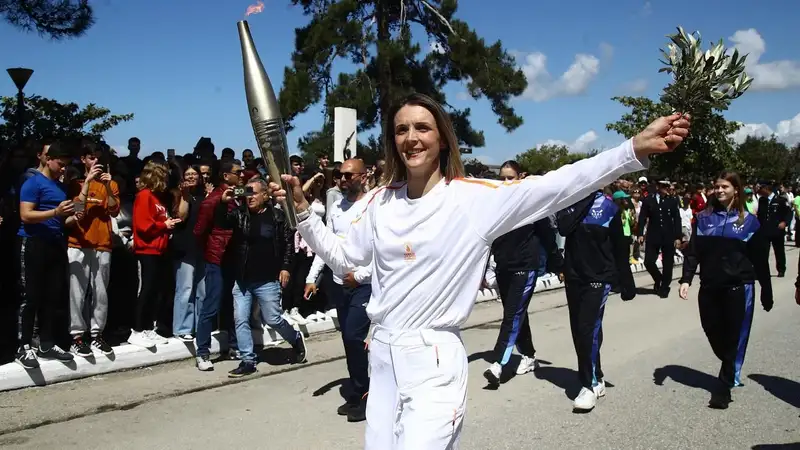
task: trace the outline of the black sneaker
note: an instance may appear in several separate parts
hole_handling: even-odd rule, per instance
[[[45,351],[40,347],[37,351],[37,356],[40,358],[56,360],[64,362],[74,361],[74,355],[63,350],[57,345],[53,345],[51,348]]]
[[[307,349],[305,341],[305,336],[302,332],[298,332],[298,337],[293,348],[295,352],[295,363],[301,364],[307,362]]]
[[[730,390],[721,390],[713,393],[708,406],[713,409],[727,409],[732,401],[731,393]]]
[[[34,370],[39,368],[40,366],[36,355],[36,351],[29,345],[24,345],[18,349],[15,357],[15,361],[20,365],[27,370]]]
[[[108,344],[103,338],[102,335],[96,335],[92,339],[91,347],[97,350],[103,354],[107,356],[114,354],[113,347]]]
[[[360,400],[358,404],[347,414],[347,422],[360,422],[366,420],[366,410],[367,400],[368,394],[365,394]]]
[[[238,367],[228,372],[228,378],[240,378],[257,372],[256,364],[248,363],[242,360]]]
[[[82,337],[78,336],[73,338],[73,342],[70,348],[70,352],[78,356],[85,357],[83,358],[92,357],[93,353],[89,345],[84,341]]]
[[[359,406],[359,398],[349,400],[345,403],[340,406],[337,410],[337,414],[341,416],[347,416],[353,410]]]

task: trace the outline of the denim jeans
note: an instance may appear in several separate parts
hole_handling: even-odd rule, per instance
[[[174,336],[192,334],[197,328],[205,294],[205,264],[202,256],[187,256],[174,262],[175,278],[175,289],[173,319],[173,325],[172,329]]]
[[[205,265],[205,297],[202,303],[196,329],[196,356],[210,356],[211,334],[216,327],[216,317],[219,311],[222,296],[223,282],[221,266],[206,262]]]
[[[250,282],[236,281],[233,290],[235,324],[240,358],[244,362],[253,364],[257,363],[257,355],[255,354],[250,321],[253,304],[253,296],[258,303],[262,317],[262,321],[278,332],[281,337],[294,347],[299,336],[297,331],[282,317],[281,296],[281,287],[277,281],[269,282]]]

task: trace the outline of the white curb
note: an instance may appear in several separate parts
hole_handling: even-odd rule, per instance
[[[115,355],[110,358],[98,353],[91,358],[76,357],[74,361],[68,364],[50,360],[40,360],[41,369],[28,371],[14,362],[0,366],[0,392],[28,387],[41,386],[119,371],[150,366],[163,363],[188,359],[194,357],[195,343],[185,343],[172,337],[167,344],[159,345],[153,350],[146,349],[127,344],[115,347]],[[325,320],[294,327],[307,335],[314,335],[336,330],[338,324],[336,320]],[[254,330],[254,344],[269,346],[279,345],[283,340],[276,332],[265,326],[263,330]],[[535,292],[559,289],[565,285],[555,277],[537,280]],[[227,333],[216,332],[212,336],[211,353],[215,354],[227,348],[227,339],[219,339]],[[499,299],[495,289],[484,289],[477,293],[476,304]],[[632,272],[636,273],[645,271],[642,263],[631,265]],[[676,266],[682,264],[682,258],[675,257]]]

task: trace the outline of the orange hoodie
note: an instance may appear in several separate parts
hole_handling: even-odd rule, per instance
[[[70,228],[68,240],[69,247],[78,248],[95,249],[101,251],[112,251],[112,223],[111,218],[118,215],[120,208],[120,196],[117,184],[113,181],[109,182],[108,189],[101,181],[93,180],[90,184],[88,194],[86,198],[83,218]],[[77,201],[85,180],[77,180],[70,185],[70,198]],[[108,200],[111,196],[117,201],[114,206],[108,207]]]

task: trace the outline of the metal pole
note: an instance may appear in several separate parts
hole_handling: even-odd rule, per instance
[[[22,89],[19,89],[18,93],[17,102],[17,126],[16,135],[18,146],[22,146],[24,141],[24,137],[25,125],[24,120],[25,116],[24,111],[25,105],[24,107],[25,99],[24,94]]]

